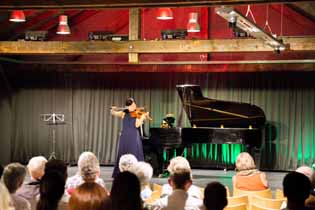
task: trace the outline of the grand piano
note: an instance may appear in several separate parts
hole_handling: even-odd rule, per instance
[[[183,128],[179,126],[172,128],[150,128],[150,140],[145,142],[144,141],[145,153],[148,151],[155,153],[160,169],[163,161],[161,157],[164,150],[169,149],[176,148],[180,151],[184,148],[189,148],[195,144],[214,144],[218,145],[225,144],[241,144],[248,152],[259,151],[264,136],[264,128],[266,120],[263,110],[257,106],[246,103],[232,102],[207,98],[203,96],[201,89],[199,85],[184,85],[176,85],[176,87],[183,106],[191,125],[191,128]],[[222,163],[224,168],[226,168],[226,164]],[[206,167],[211,165],[206,164]]]

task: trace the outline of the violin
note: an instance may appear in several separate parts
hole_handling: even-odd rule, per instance
[[[131,112],[130,111],[130,116],[134,118],[140,119],[142,116],[142,115],[148,113],[143,109],[145,108],[137,108],[135,111]],[[149,120],[151,120],[153,119],[149,116],[147,116],[148,121]]]

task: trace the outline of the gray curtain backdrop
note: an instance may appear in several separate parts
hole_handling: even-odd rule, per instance
[[[291,170],[302,164],[312,165],[315,155],[315,84],[315,73],[179,73],[59,73],[26,71],[28,72],[15,72],[6,70],[10,83],[14,90],[11,94],[12,102],[11,111],[12,119],[10,127],[11,131],[11,161],[27,162],[32,156],[41,154],[48,157],[52,149],[52,133],[54,128],[56,133],[56,156],[70,163],[75,163],[81,152],[88,150],[93,152],[99,157],[101,164],[112,164],[115,160],[119,134],[121,127],[121,119],[110,116],[109,112],[111,105],[123,106],[126,98],[130,96],[134,97],[139,106],[143,106],[149,110],[154,121],[145,124],[145,130],[148,134],[149,127],[159,127],[164,115],[171,112],[179,117],[181,104],[175,88],[177,84],[189,83],[201,85],[205,97],[238,102],[244,102],[254,104],[262,108],[265,112],[268,123],[266,127],[266,140],[263,144],[261,166],[264,168],[280,170]],[[58,113],[65,114],[66,123],[59,125],[48,125],[40,119],[40,115],[45,113]],[[190,126],[185,113],[184,126]],[[0,113],[4,108],[0,105]]]

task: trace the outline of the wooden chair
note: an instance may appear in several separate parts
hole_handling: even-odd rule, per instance
[[[253,195],[255,195],[266,198],[272,198],[272,191],[268,188],[269,189],[258,191],[247,191],[238,189],[234,189],[234,191],[233,196],[248,195],[249,199],[250,200]]]
[[[239,196],[227,197],[228,202],[228,206],[241,204],[246,203],[244,204],[248,205],[248,196],[246,195],[243,195]]]
[[[153,191],[157,191],[160,192],[160,196],[162,193],[162,186],[158,184],[155,184],[154,182],[153,187]]]
[[[244,203],[240,204],[234,205],[229,205],[224,208],[224,210],[247,210],[247,205]]]
[[[268,208],[256,205],[252,204],[254,205],[251,205],[251,210],[278,210],[280,209],[276,209]]]
[[[283,191],[280,189],[276,189],[275,194],[275,198],[278,199],[285,199],[285,197]]]
[[[230,197],[230,193],[229,188],[228,186],[225,186],[227,195],[227,197]]]
[[[282,199],[275,199],[265,198],[258,196],[254,195],[253,197],[252,195],[251,205],[254,205],[266,208],[275,209],[280,209],[280,208],[282,204],[285,200],[284,198]]]
[[[161,193],[158,191],[153,191],[150,198],[146,199],[144,202],[147,204],[152,204],[157,200],[160,198]]]

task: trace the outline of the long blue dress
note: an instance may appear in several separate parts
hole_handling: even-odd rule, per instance
[[[123,121],[122,129],[119,142],[118,153],[114,170],[112,176],[114,179],[119,173],[119,160],[122,155],[127,154],[132,154],[139,160],[137,161],[142,161],[144,160],[143,149],[138,128],[135,126],[136,120],[137,119],[132,117],[131,118],[130,113],[126,112]]]

